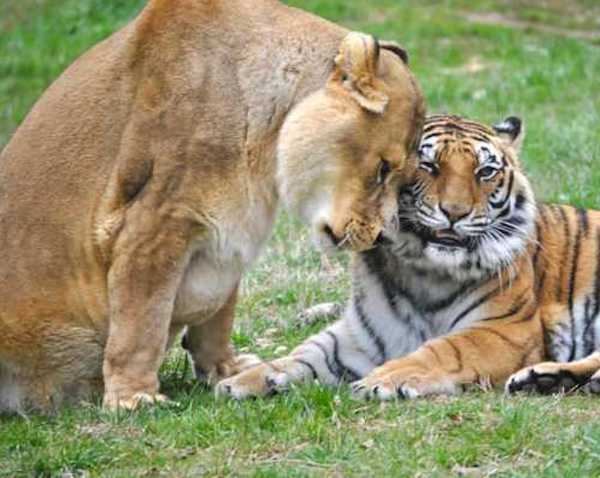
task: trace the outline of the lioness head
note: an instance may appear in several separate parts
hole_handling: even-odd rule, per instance
[[[398,45],[382,42],[361,33],[350,33],[343,41],[335,61],[333,70],[325,86],[298,104],[288,116],[281,131],[278,147],[278,182],[282,198],[291,209],[312,225],[314,238],[319,245],[343,247],[358,251],[372,247],[387,221],[392,220],[396,209],[396,192],[406,160],[415,153],[424,115],[424,101],[418,85],[406,65],[406,53]]]

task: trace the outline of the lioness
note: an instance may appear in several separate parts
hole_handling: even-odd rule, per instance
[[[25,403],[45,409],[65,398],[78,398],[103,385],[105,408],[135,408],[139,403],[161,401],[157,371],[167,349],[181,328],[188,326],[185,342],[198,375],[214,382],[234,374],[255,361],[252,356],[235,357],[229,342],[240,275],[258,255],[270,232],[280,197],[311,225],[318,243],[363,250],[372,246],[387,219],[394,215],[396,186],[406,159],[415,151],[424,112],[422,96],[399,46],[347,30],[273,0],[152,0],[134,21],[78,59],[43,95],[0,156],[0,402],[11,409]]]

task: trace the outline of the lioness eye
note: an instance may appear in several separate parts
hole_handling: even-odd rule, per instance
[[[498,172],[498,170],[490,166],[486,166],[481,169],[477,172],[477,176],[478,176],[480,180],[485,180],[483,181],[491,180]]]
[[[379,185],[383,184],[385,180],[391,171],[391,167],[390,163],[386,160],[382,159],[379,165],[377,177],[377,182]]]

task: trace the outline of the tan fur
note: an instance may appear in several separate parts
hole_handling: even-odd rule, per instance
[[[168,345],[185,325],[215,337],[219,350],[203,355],[206,339],[190,340],[196,367],[213,375],[228,375],[238,370],[229,342],[235,294],[242,273],[253,261],[270,233],[280,196],[313,226],[318,243],[331,235],[355,250],[371,247],[385,220],[404,161],[412,152],[423,117],[423,99],[407,67],[390,48],[382,50],[370,36],[353,33],[272,0],[152,0],[136,20],[79,58],[43,95],[0,156],[0,402],[11,405],[21,401],[46,409],[63,397],[74,399],[103,384],[106,407],[132,407],[141,401],[160,401],[157,371]],[[382,185],[375,180],[383,156],[393,169]]]

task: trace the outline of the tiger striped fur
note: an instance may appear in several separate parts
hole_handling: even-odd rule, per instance
[[[600,392],[600,314],[600,212],[553,205],[538,204],[517,158],[524,133],[520,119],[512,117],[492,128],[456,116],[429,116],[408,182],[399,193],[397,221],[385,233],[382,246],[354,255],[352,268],[353,292],[342,319],[305,341],[288,356],[255,367],[218,384],[217,393],[238,398],[264,395],[287,388],[291,383],[314,380],[330,385],[351,381],[356,396],[383,399],[457,393],[470,384],[505,386],[507,391],[532,390],[551,392],[584,386],[591,391]]]

